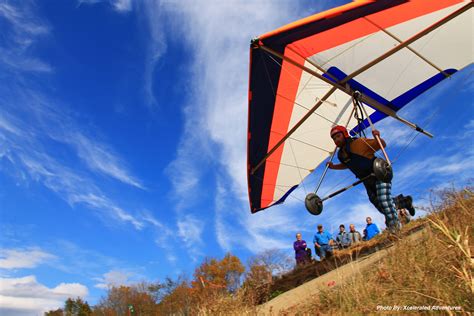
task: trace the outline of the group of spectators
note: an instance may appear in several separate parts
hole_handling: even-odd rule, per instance
[[[376,224],[372,222],[372,218],[367,216],[366,221],[367,224],[363,231],[363,234],[356,230],[354,224],[349,224],[349,232],[347,232],[344,224],[339,225],[339,232],[334,239],[332,235],[328,232],[324,231],[323,225],[319,224],[317,227],[317,231],[313,238],[313,242],[316,255],[318,255],[321,261],[333,254],[334,249],[344,249],[363,241],[368,241],[381,232]],[[295,257],[297,265],[304,264],[312,260],[312,252],[305,240],[302,239],[301,233],[296,233],[296,240],[294,243]],[[409,216],[405,211],[400,219],[404,218],[403,225],[409,222]],[[402,212],[405,210],[399,210]]]

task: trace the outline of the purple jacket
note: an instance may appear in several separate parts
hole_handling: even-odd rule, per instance
[[[307,255],[305,250],[307,247],[306,241],[302,240],[298,241],[298,240],[294,242],[295,258],[297,259],[301,259],[306,258]]]

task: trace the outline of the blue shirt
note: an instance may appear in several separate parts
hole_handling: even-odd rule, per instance
[[[325,245],[329,244],[329,240],[331,240],[333,239],[331,235],[327,232],[325,232],[323,231],[322,233],[318,232],[314,235],[313,243],[317,243],[320,245]]]
[[[343,233],[339,233],[336,238],[336,242],[340,245],[344,247],[348,246],[351,244],[351,240],[349,235],[348,233],[344,231]]]
[[[376,225],[377,224],[372,223],[367,225],[364,231],[365,231],[365,240],[369,240],[373,238],[373,237],[379,233],[380,233],[380,231]]]

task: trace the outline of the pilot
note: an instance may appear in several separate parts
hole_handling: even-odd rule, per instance
[[[351,138],[346,128],[342,126],[338,125],[332,128],[330,132],[331,137],[338,148],[337,156],[340,163],[336,165],[328,161],[328,168],[338,170],[349,169],[357,178],[362,179],[373,173],[373,165],[375,158],[375,152],[380,149],[379,144],[376,139],[358,138]],[[397,231],[400,226],[397,212],[391,196],[391,182],[385,182],[378,180],[374,175],[362,181],[365,187],[370,201],[377,209],[381,213],[385,216],[385,223],[388,229],[393,232]],[[375,137],[380,137],[380,131],[374,129],[371,134]],[[382,146],[386,146],[385,140],[381,139]]]

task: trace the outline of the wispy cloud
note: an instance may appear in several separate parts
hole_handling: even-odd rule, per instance
[[[115,10],[121,12],[127,12],[132,10],[132,0],[116,0],[112,2],[112,3]]]
[[[91,170],[96,171],[130,185],[137,187],[141,189],[145,189],[142,183],[130,174],[124,166],[125,164],[119,156],[113,153],[113,150],[107,147],[107,145],[99,143],[87,137],[83,134],[79,132],[65,134],[61,138],[57,138],[57,134],[54,135],[58,141],[65,142],[69,144],[75,148],[79,157],[84,161]]]
[[[50,71],[51,67],[35,58],[27,49],[42,36],[52,33],[47,23],[39,18],[30,2],[26,2],[21,6],[16,6],[3,2],[0,6],[0,18],[6,19],[9,23],[2,31],[6,34],[0,42],[0,68],[2,59],[8,75],[8,86],[1,90],[2,96],[0,100],[3,111],[1,111],[0,128],[7,132],[16,136],[15,143],[20,147],[26,148],[26,146],[37,148],[39,144],[47,142],[49,138],[71,146],[75,149],[79,158],[92,170],[113,178],[124,183],[143,189],[144,185],[128,171],[123,160],[106,144],[87,136],[87,132],[81,130],[72,118],[71,113],[65,104],[61,104],[37,92],[37,86],[32,84],[29,80],[25,80],[19,75],[8,70],[15,67],[24,70]],[[124,7],[128,1],[116,1]]]
[[[9,174],[15,176],[20,184],[26,185],[29,180],[38,181],[72,205],[81,203],[91,208],[100,210],[100,214],[113,218],[120,222],[130,223],[137,229],[143,229],[143,224],[131,211],[126,211],[115,201],[104,193],[100,183],[94,175],[105,175],[128,185],[142,189],[145,188],[141,181],[132,176],[125,166],[125,161],[106,144],[86,136],[86,132],[81,131],[64,105],[60,106],[49,98],[21,83],[21,86],[14,78],[9,84],[0,88],[1,97],[0,102],[0,140],[2,144],[0,152],[0,157],[4,158],[0,163],[4,164],[9,163],[7,170]],[[63,156],[59,158],[56,151],[59,147],[66,152],[76,152],[75,156]],[[81,168],[77,161],[82,161],[86,168]]]
[[[2,38],[0,41],[0,67],[7,71],[20,72],[39,72],[48,73],[53,71],[52,66],[30,54],[30,49],[40,38],[50,34],[50,27],[43,21],[36,16],[28,2],[24,2],[22,6],[16,6],[3,1],[0,5],[0,19],[4,19],[7,23],[7,27],[2,28]]]
[[[190,215],[188,215],[182,220],[178,222],[178,232],[179,236],[183,239],[185,243],[189,246],[202,243],[202,237],[203,227],[204,223],[196,218]]]
[[[78,6],[79,8],[82,4],[93,5],[99,3],[106,3],[110,4],[112,8],[116,11],[121,13],[125,13],[131,11],[133,7],[132,2],[132,0],[77,0]]]
[[[91,179],[74,171],[70,168],[59,163],[45,152],[38,152],[34,151],[20,152],[13,150],[7,157],[15,166],[23,169],[33,180],[38,181],[67,201],[70,205],[82,204],[90,208],[99,210],[103,214],[120,222],[130,223],[137,229],[143,229],[143,222],[132,214],[124,210],[109,198],[104,195]]]
[[[187,128],[185,128],[185,134],[189,136],[188,141],[180,141],[178,148],[177,157],[173,162],[169,164],[165,171],[172,184],[173,189],[172,194],[172,198],[178,201],[177,208],[178,210],[186,207],[192,207],[193,203],[193,200],[188,198],[190,192],[198,193],[199,186],[198,185],[202,171],[199,165],[206,153],[201,152],[198,156],[196,153],[196,147],[201,144],[200,140]]]
[[[104,271],[113,269],[115,267],[122,266],[125,264],[117,259],[94,250],[86,249],[73,242],[65,240],[56,240],[53,242],[48,244],[48,247],[55,250],[57,254],[60,254],[60,258],[54,262],[54,268],[66,273],[80,276],[83,278],[93,278],[104,273]]]
[[[164,7],[161,1],[150,1],[148,2],[138,3],[137,7],[140,13],[145,17],[149,31],[148,33],[150,38],[148,42],[149,44],[145,61],[144,82],[144,92],[146,105],[151,109],[158,107],[158,103],[154,94],[154,86],[156,83],[157,76],[155,74],[156,69],[159,64],[162,57],[166,52],[167,48],[166,38],[164,29],[167,18],[163,11]]]
[[[183,110],[186,119],[184,131],[179,144],[176,158],[168,167],[167,172],[173,184],[173,194],[178,200],[189,201],[189,192],[198,197],[201,188],[197,184],[201,182],[206,169],[211,168],[217,170],[219,186],[229,188],[225,193],[218,193],[216,200],[230,195],[238,197],[231,206],[234,211],[227,211],[216,203],[216,219],[215,223],[219,244],[227,250],[233,242],[239,240],[251,249],[256,239],[263,240],[265,228],[253,226],[253,222],[259,222],[258,218],[246,219],[248,215],[246,172],[246,149],[248,58],[249,40],[257,35],[254,30],[270,30],[274,27],[292,21],[288,14],[291,1],[275,4],[268,2],[248,3],[199,1],[191,3],[163,2],[146,5],[148,11],[154,14],[165,12],[171,17],[167,20],[172,23],[173,34],[182,37],[184,48],[191,52],[189,73],[192,81],[200,83],[188,89],[190,103]],[[151,44],[163,48],[163,25],[159,19],[150,19],[150,31],[159,34]],[[236,214],[240,225],[235,231],[247,237],[226,238],[224,234],[229,233],[233,236],[232,230],[227,224]],[[281,217],[273,223],[273,228],[280,227],[284,223],[288,224],[288,217],[282,213]],[[179,203],[177,207],[178,214],[183,209],[189,209],[193,206]],[[283,246],[279,241],[268,241],[268,235],[265,244],[271,246]],[[260,223],[264,224],[269,219],[262,219]],[[178,224],[184,219],[179,215]],[[238,229],[244,229],[244,234]]]
[[[78,283],[62,283],[53,288],[49,288],[43,284],[39,283],[34,275],[31,275],[19,278],[0,278],[0,313],[3,315],[32,315],[41,314],[49,310],[56,309],[62,306],[64,301],[69,297],[84,297],[88,295],[88,290],[86,286]]]
[[[204,222],[190,215],[188,215],[178,220],[177,224],[178,228],[178,236],[182,239],[188,250],[191,255],[191,258],[195,261],[197,261],[198,257],[202,255],[200,248],[201,248],[203,244],[202,235],[204,227]]]

